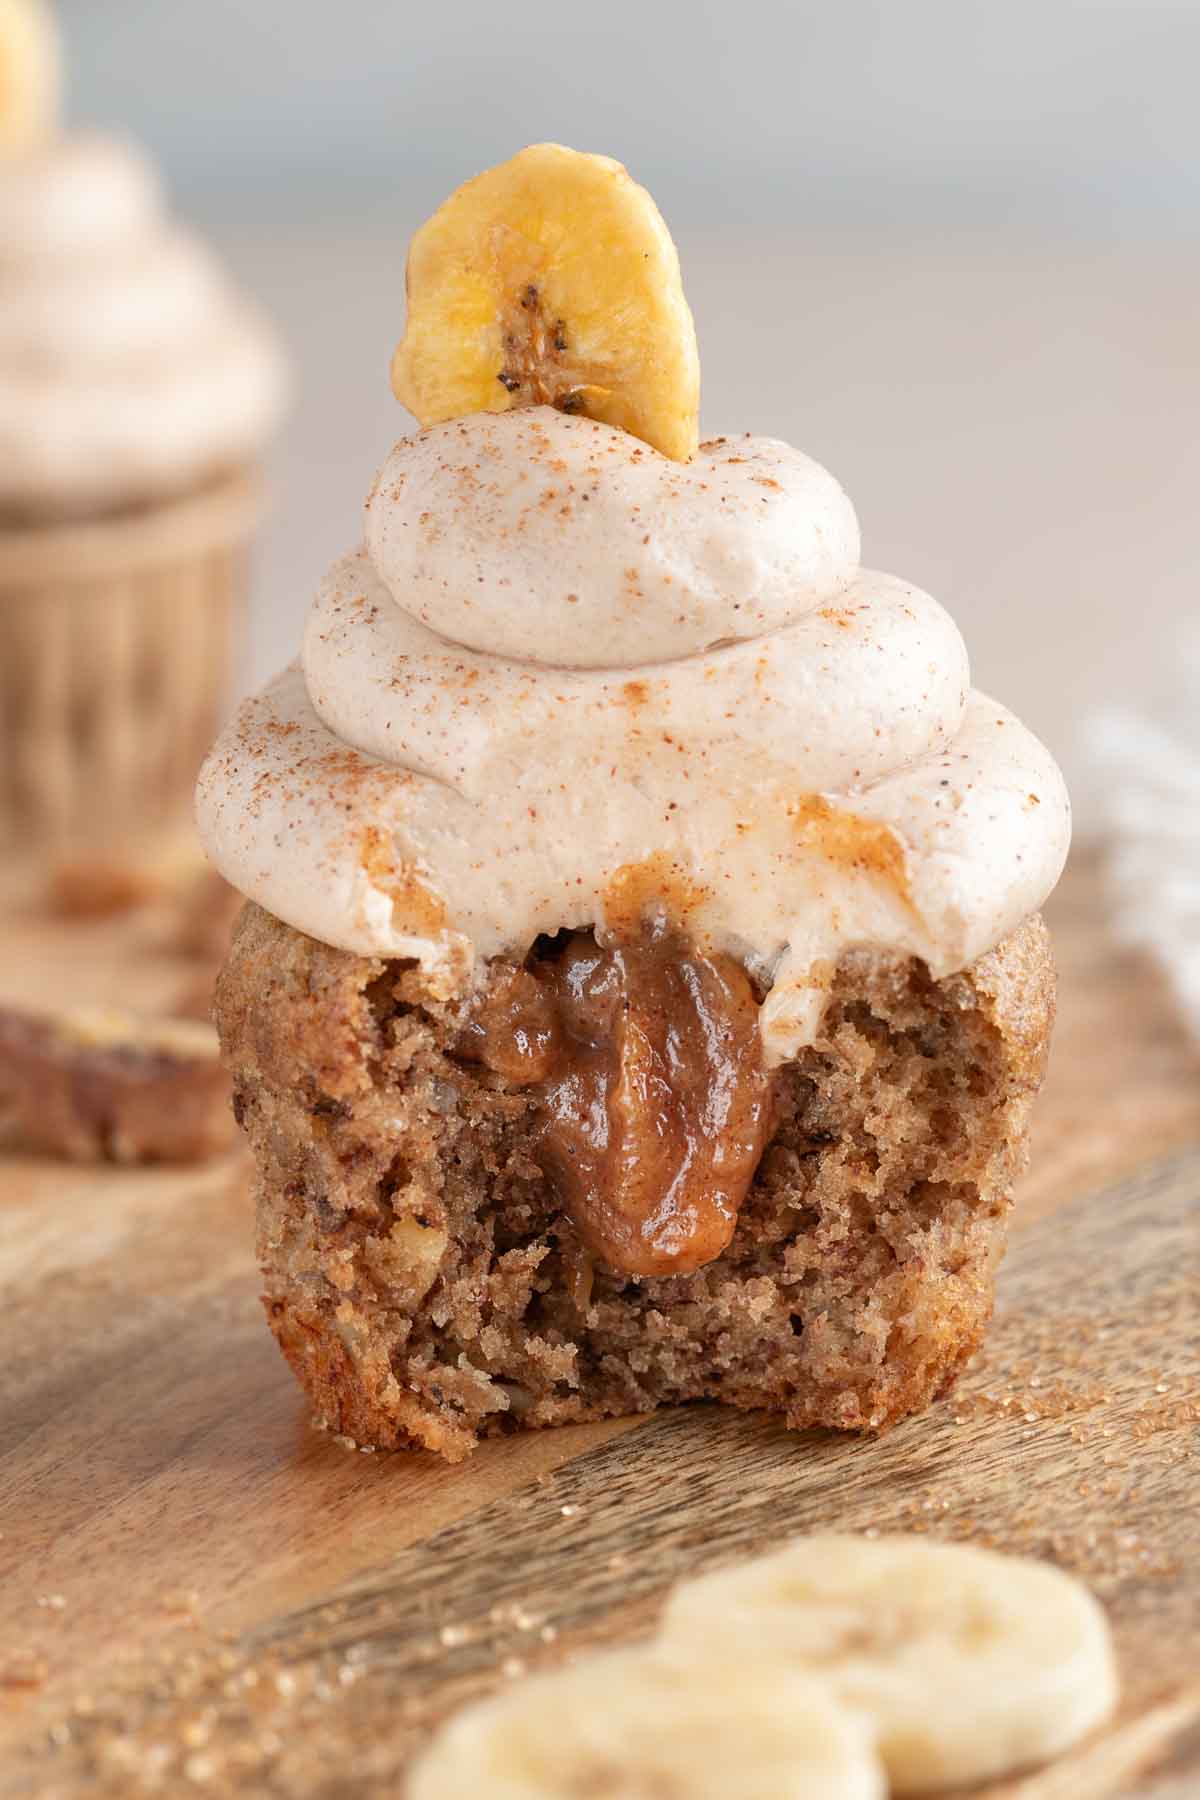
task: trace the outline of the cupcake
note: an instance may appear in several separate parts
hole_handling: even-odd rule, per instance
[[[1055,977],[1039,906],[1060,874],[1070,834],[1067,796],[1051,756],[1009,712],[970,687],[966,650],[948,613],[908,582],[862,569],[854,509],[832,475],[788,444],[750,435],[697,440],[698,358],[673,246],[651,199],[611,160],[538,145],[460,189],[416,236],[408,265],[408,321],[392,379],[424,428],[394,446],[366,503],[365,544],[335,565],[316,592],[299,661],[243,706],[202,770],[197,815],[209,855],[248,899],[218,986],[216,1013],[240,1121],[256,1156],[260,1254],[270,1326],[325,1424],[359,1441],[463,1456],[484,1435],[704,1398],[775,1412],[790,1425],[881,1430],[942,1394],[981,1339],[1051,1030]]]
[[[157,174],[144,152],[128,141],[56,128],[53,71],[56,47],[48,17],[28,0],[9,0],[0,17],[0,646],[0,843],[64,848],[134,835],[183,815],[197,766],[219,722],[244,595],[246,552],[259,510],[257,461],[280,413],[285,378],[274,338],[200,242],[168,218]]]

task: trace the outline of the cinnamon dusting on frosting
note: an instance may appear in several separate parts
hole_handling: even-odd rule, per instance
[[[943,608],[909,583],[858,568],[858,528],[848,501],[827,474],[791,448],[764,439],[711,440],[683,467],[611,427],[542,408],[459,420],[402,442],[379,476],[367,520],[367,545],[333,567],[312,604],[301,663],[244,706],[202,775],[197,813],[208,849],[230,880],[296,928],[358,954],[413,957],[450,992],[487,958],[522,959],[539,936],[593,929],[602,945],[634,937],[645,920],[664,919],[711,955],[733,955],[764,997],[758,1019],[768,1066],[817,1039],[829,976],[848,945],[921,957],[937,980],[972,963],[1040,904],[1058,877],[1069,837],[1069,806],[1053,759],[1013,717],[971,688],[963,641]],[[379,831],[385,852],[362,857],[364,829]],[[577,504],[569,521],[558,511],[570,489]]]
[[[860,816],[834,804],[823,796],[813,794],[795,800],[786,808],[798,843],[807,854],[816,854],[838,867],[875,877],[892,889],[907,906],[911,904],[907,850],[901,839],[889,825]]]

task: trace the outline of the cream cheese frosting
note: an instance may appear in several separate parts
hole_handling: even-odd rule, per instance
[[[36,513],[99,511],[181,490],[217,468],[258,452],[279,416],[285,387],[282,359],[273,337],[254,311],[234,295],[224,274],[203,243],[168,219],[156,172],[135,145],[81,132],[0,161],[0,505]]]
[[[591,925],[603,939],[632,929],[645,909],[665,908],[699,943],[739,955],[769,989],[760,1017],[768,1059],[782,1062],[819,1036],[825,993],[842,950],[865,945],[920,956],[938,979],[973,962],[1041,903],[1059,876],[1069,841],[1069,803],[1053,758],[1009,712],[970,688],[967,654],[949,614],[913,585],[860,568],[858,522],[832,476],[783,442],[753,437],[712,439],[684,466],[606,425],[540,408],[452,421],[399,442],[366,503],[366,546],[335,564],[312,602],[300,660],[241,708],[201,772],[197,817],[209,854],[234,885],[294,927],[355,954],[415,958],[453,993],[492,955],[525,952],[538,934]]]

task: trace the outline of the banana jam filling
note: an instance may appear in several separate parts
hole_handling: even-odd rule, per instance
[[[616,1271],[640,1277],[687,1274],[718,1257],[727,1247],[771,1130],[773,1079],[765,1067],[756,996],[747,974],[730,955],[706,956],[662,920],[633,939],[602,948],[590,932],[561,933],[492,985],[470,1014],[458,1051],[531,1094],[538,1113],[536,1154],[586,1252]]]

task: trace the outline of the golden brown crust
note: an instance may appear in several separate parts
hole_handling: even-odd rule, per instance
[[[250,905],[242,915],[217,993],[216,1015],[235,1084],[235,1106],[258,1158],[259,1241],[271,1327],[324,1422],[358,1441],[392,1447],[417,1443],[455,1460],[488,1432],[645,1410],[672,1400],[705,1397],[781,1412],[790,1424],[881,1430],[944,1392],[979,1341],[989,1315],[1012,1185],[1024,1162],[1028,1113],[1043,1073],[1053,1012],[1053,966],[1041,918],[1031,919],[969,970],[936,984],[921,963],[858,950],[839,966],[822,1040],[781,1074],[779,1120],[727,1252],[692,1275],[635,1280],[598,1266],[581,1282],[579,1246],[536,1162],[530,1099],[454,1053],[462,1006],[431,994],[414,966],[355,957],[319,944]]]
[[[211,1029],[188,1021],[147,1021],[110,1013],[45,1016],[0,1008],[0,1128],[25,1146],[77,1161],[188,1162],[203,1160],[232,1148],[235,1138],[226,1078]]]

